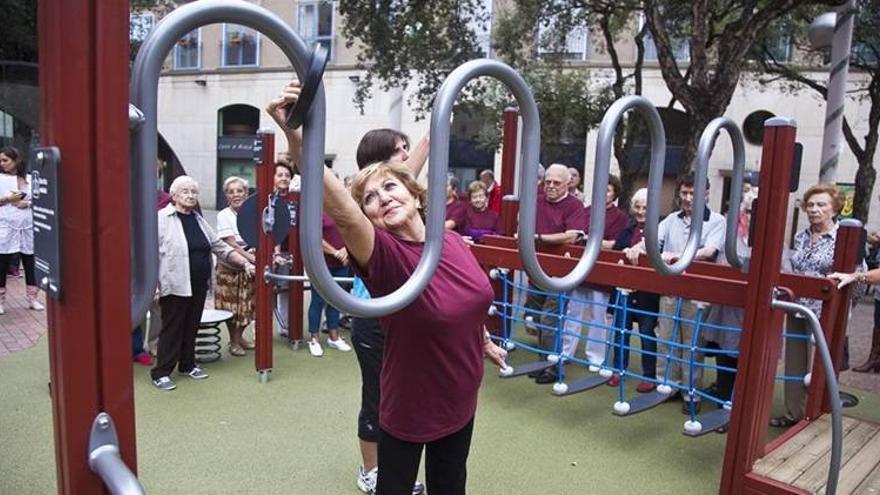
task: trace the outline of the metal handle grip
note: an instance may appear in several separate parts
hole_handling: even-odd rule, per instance
[[[826,495],[834,495],[836,491],[840,470],[842,446],[842,414],[839,389],[831,356],[821,325],[815,313],[805,306],[796,303],[774,299],[771,303],[772,308],[794,314],[799,314],[805,317],[809,322],[825,373],[826,383],[830,400],[832,420],[832,442],[828,476],[825,491]]]
[[[88,457],[89,467],[100,477],[110,493],[116,495],[143,495],[145,491],[144,487],[120,457],[117,437],[114,424],[110,415],[105,412],[100,412],[96,417],[93,422],[89,438],[89,453]]]
[[[519,244],[524,267],[533,283],[545,290],[552,291],[569,291],[580,285],[587,277],[595,265],[602,247],[604,235],[606,210],[605,205],[614,135],[617,126],[625,113],[631,109],[641,112],[647,122],[651,140],[651,170],[658,168],[662,169],[665,155],[665,134],[660,116],[651,101],[639,96],[629,96],[616,100],[607,111],[599,127],[596,148],[595,167],[591,197],[591,205],[590,228],[586,247],[576,266],[564,277],[551,277],[546,275],[537,260],[534,241],[535,209],[525,212],[521,203],[520,219]],[[521,187],[521,191],[536,194],[534,187]],[[527,173],[522,177],[535,177]]]
[[[664,275],[680,275],[690,265],[697,253],[702,235],[706,205],[706,185],[708,169],[708,160],[714,145],[714,141],[717,130],[707,133],[712,124],[703,133],[698,147],[696,172],[694,180],[694,195],[692,208],[690,233],[684,249],[679,255],[679,259],[672,265],[665,263],[662,258],[662,251],[659,241],[660,206],[662,185],[665,164],[661,161],[656,167],[653,159],[649,173],[649,179],[647,205],[647,217],[645,229],[645,245],[649,259],[656,270]]]
[[[264,279],[267,283],[270,282],[312,282],[311,278],[306,275],[285,275],[273,273],[267,266],[263,273]],[[333,281],[340,284],[346,284],[350,285],[354,283],[355,277],[332,277]]]
[[[717,117],[710,122],[702,133],[698,149],[698,166],[703,169],[708,170],[708,162],[714,147],[717,138],[722,129],[727,131],[733,147],[733,170],[726,222],[725,249],[726,258],[731,267],[742,268],[743,263],[737,252],[737,234],[740,205],[742,201],[742,193],[744,182],[745,162],[744,139],[741,131],[734,121],[727,117]]]
[[[323,164],[307,165],[304,172],[302,210],[301,245],[304,264],[311,277],[311,283],[328,303],[339,309],[360,317],[378,317],[399,311],[411,303],[425,289],[439,262],[443,245],[450,128],[449,123],[456,97],[468,81],[478,76],[492,76],[504,82],[519,101],[529,139],[523,138],[528,142],[525,161],[533,177],[536,173],[539,135],[537,107],[525,81],[509,66],[495,60],[479,59],[465,63],[454,70],[442,84],[435,98],[432,113],[430,135],[431,144],[429,158],[426,239],[422,256],[409,279],[391,294],[368,300],[358,298],[346,292],[334,282],[325,263],[320,241],[321,235],[321,211],[323,188]],[[535,191],[533,186],[526,194],[531,193],[533,206]]]
[[[191,31],[203,25],[226,22],[244,25],[267,35],[289,58],[298,74],[305,74],[305,62],[310,59],[310,50],[286,22],[272,12],[253,4],[236,0],[202,0],[178,7],[159,22],[142,45],[134,64],[131,79],[131,96],[133,105],[143,113],[144,123],[132,129],[131,161],[132,171],[131,205],[132,211],[132,320],[136,325],[143,319],[151,303],[153,294],[158,282],[158,242],[155,179],[155,162],[157,155],[157,104],[159,75],[164,61],[178,40]],[[304,131],[304,162],[324,164],[324,129],[325,101],[323,85],[320,85],[306,120]]]

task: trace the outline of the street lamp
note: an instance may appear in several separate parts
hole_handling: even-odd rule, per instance
[[[846,86],[851,48],[854,17],[857,11],[856,0],[849,0],[834,12],[821,14],[811,23],[808,33],[808,39],[815,48],[831,47],[831,65],[827,87],[825,124],[823,139],[820,169],[820,183],[834,183],[836,179],[836,170],[839,161]]]

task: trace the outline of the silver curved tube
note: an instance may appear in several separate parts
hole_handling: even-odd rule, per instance
[[[800,314],[808,320],[814,337],[817,350],[820,356],[825,373],[826,383],[830,400],[832,420],[832,442],[828,476],[825,491],[826,495],[834,495],[837,487],[841,462],[842,442],[842,410],[838,383],[834,371],[833,363],[821,325],[815,313],[805,306],[796,303],[774,299],[771,303],[772,308],[795,314]]]
[[[649,173],[647,208],[647,216],[645,230],[645,245],[649,260],[656,270],[664,275],[680,275],[691,264],[699,248],[704,221],[703,217],[706,209],[706,184],[708,168],[708,160],[711,153],[717,129],[708,135],[705,130],[699,143],[697,154],[698,159],[694,181],[694,193],[690,233],[684,249],[679,255],[679,259],[675,263],[670,265],[664,262],[662,258],[662,249],[659,243],[660,203],[663,177],[665,165],[662,161],[655,167],[653,159]],[[712,124],[707,127],[708,131]]]
[[[737,252],[737,233],[739,214],[739,208],[742,201],[742,191],[744,183],[745,162],[744,139],[741,131],[735,122],[727,117],[717,117],[710,122],[702,133],[698,149],[698,165],[701,169],[708,170],[708,162],[715,145],[715,141],[722,129],[727,131],[733,146],[733,170],[726,222],[725,251],[726,257],[731,267],[742,268],[743,263]]]
[[[531,164],[532,176],[537,172],[538,116],[537,107],[525,81],[509,66],[495,60],[477,59],[459,66],[447,77],[436,95],[432,111],[430,134],[431,145],[429,154],[426,240],[421,258],[409,279],[391,294],[368,300],[351,295],[334,282],[325,263],[320,242],[320,223],[323,188],[323,164],[315,164],[304,171],[303,186],[302,213],[301,242],[304,265],[311,276],[311,283],[330,305],[357,316],[375,318],[396,312],[407,306],[425,289],[439,262],[443,244],[450,129],[449,124],[455,99],[467,82],[476,77],[485,76],[495,77],[505,83],[519,101],[526,128],[523,134],[534,135],[533,144],[527,146],[527,162]],[[535,190],[533,186],[531,190],[533,206]]]
[[[595,265],[601,250],[605,224],[605,208],[591,208],[590,227],[587,244],[582,255],[577,264],[568,274],[562,277],[549,277],[541,268],[535,251],[534,234],[536,218],[536,189],[527,183],[531,178],[536,176],[536,160],[534,170],[529,170],[530,161],[523,159],[524,169],[521,175],[520,193],[522,197],[520,206],[519,245],[524,267],[533,283],[545,290],[552,291],[569,291],[580,285],[587,277]],[[628,96],[618,100],[608,109],[600,125],[597,140],[591,204],[604,206],[609,178],[610,163],[615,130],[625,112],[631,109],[639,111],[647,121],[651,139],[651,170],[662,169],[665,156],[665,133],[660,117],[653,104],[648,100],[639,96]],[[523,136],[524,147],[527,142],[525,129]]]
[[[274,273],[267,267],[266,267],[263,274],[265,282],[312,282],[311,278],[306,275],[283,275]],[[332,277],[334,282],[342,284],[350,284],[354,283],[355,277]]]
[[[178,7],[159,22],[141,46],[132,71],[130,91],[133,105],[143,112],[144,122],[131,131],[132,188],[131,193],[132,222],[132,319],[134,326],[142,320],[150,305],[158,280],[158,242],[155,179],[155,162],[157,155],[157,102],[159,77],[162,64],[178,40],[194,29],[207,24],[227,22],[243,25],[259,31],[276,43],[290,60],[298,74],[304,74],[306,61],[310,58],[310,50],[285,21],[270,11],[253,4],[236,0],[203,0]],[[315,162],[323,167],[325,102],[324,89],[320,84],[304,127],[304,148],[303,157],[307,168],[315,168]]]
[[[99,476],[109,492],[114,495],[141,495],[145,494],[145,489],[136,476],[121,459],[118,446],[118,440],[114,424],[111,416],[105,412],[101,412],[94,418],[89,437],[89,444],[88,461],[90,469]]]

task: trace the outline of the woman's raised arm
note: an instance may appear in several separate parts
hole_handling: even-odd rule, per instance
[[[324,196],[323,201],[324,211],[332,218],[339,229],[347,248],[348,253],[360,267],[366,268],[374,247],[374,227],[364,214],[342,182],[327,167],[323,167]],[[279,96],[271,101],[266,108],[267,112],[284,132],[288,141],[290,158],[298,170],[301,166],[302,148],[302,136],[301,129],[293,130],[288,129],[285,124],[285,108],[295,103],[299,96],[300,90],[299,84],[292,82],[286,85]]]

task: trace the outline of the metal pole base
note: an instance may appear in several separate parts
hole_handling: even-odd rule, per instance
[[[265,384],[268,383],[270,375],[272,371],[271,369],[268,369],[264,370],[258,370],[257,373],[258,382],[261,384]]]
[[[289,345],[292,351],[297,351],[301,348],[303,340],[292,340],[294,341],[289,341]]]

